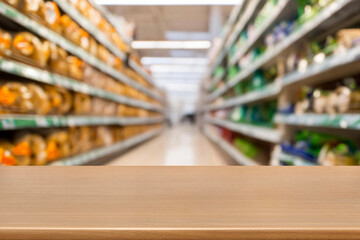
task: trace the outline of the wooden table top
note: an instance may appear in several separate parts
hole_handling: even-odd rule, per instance
[[[149,240],[226,239],[327,239],[360,239],[360,167],[0,167],[0,239],[66,239],[89,240],[94,239]]]

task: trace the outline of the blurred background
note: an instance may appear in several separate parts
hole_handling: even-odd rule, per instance
[[[217,165],[245,165],[307,166],[360,165],[360,140],[358,132],[360,128],[360,60],[360,4],[355,0],[174,0],[1,0],[0,8],[0,165],[6,166],[21,165],[64,165],[68,166],[87,165],[137,166],[168,165],[172,166]]]

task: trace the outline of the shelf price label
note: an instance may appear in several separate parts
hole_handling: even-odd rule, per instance
[[[16,127],[15,121],[12,119],[2,119],[1,122],[0,128],[5,130],[9,130],[17,128]]]

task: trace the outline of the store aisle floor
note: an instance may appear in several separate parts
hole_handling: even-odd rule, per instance
[[[206,166],[227,165],[232,162],[222,153],[204,136],[200,132],[195,126],[187,125],[180,125],[170,129],[166,130],[163,134],[156,138],[151,140],[145,144],[134,149],[111,162],[107,165],[116,166],[195,166],[199,165]]]

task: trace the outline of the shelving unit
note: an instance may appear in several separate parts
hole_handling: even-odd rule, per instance
[[[351,140],[356,140],[352,131],[360,129],[360,117],[359,113],[329,114],[305,113],[300,115],[294,114],[276,114],[273,121],[277,128],[270,129],[249,124],[238,123],[227,120],[231,108],[239,106],[252,106],[275,99],[282,107],[291,98],[291,94],[302,86],[307,85],[314,86],[360,73],[358,66],[360,62],[360,46],[348,49],[345,53],[339,53],[325,57],[324,61],[311,63],[302,71],[296,70],[277,77],[273,82],[263,87],[235,96],[235,92],[227,92],[241,82],[248,81],[257,70],[262,70],[277,64],[277,60],[290,53],[293,48],[297,47],[304,41],[309,41],[320,36],[324,37],[337,30],[360,21],[355,12],[360,11],[360,6],[355,1],[347,0],[333,2],[292,32],[277,44],[266,51],[255,60],[244,67],[230,80],[224,80],[226,75],[219,77],[207,77],[204,82],[207,87],[203,89],[201,101],[202,105],[198,110],[199,114],[203,119],[204,124],[208,124],[216,126],[234,133],[239,133],[259,144],[267,144],[273,153],[280,147],[279,143],[290,140],[291,136],[299,129],[319,129],[320,133],[332,133],[336,136],[342,137],[349,136]],[[250,19],[255,17],[259,9],[255,7],[256,1],[252,1],[253,6],[248,5],[233,27],[234,31],[227,41],[232,44],[224,46],[225,56],[220,55],[222,64],[228,68],[232,67],[243,57],[263,41],[267,33],[278,23],[296,13],[296,3],[291,1],[279,0],[275,8],[252,37],[239,48],[232,57],[227,56],[229,47],[235,43],[240,33]],[[276,156],[276,165],[295,165],[304,166],[317,165],[298,157],[281,151],[277,154],[269,154]],[[213,141],[218,143],[224,141],[230,146],[224,148],[233,148],[237,153],[230,151],[229,155],[236,159],[238,150],[219,136],[209,135],[206,129],[205,134]],[[246,11],[252,8],[252,13]],[[213,70],[211,65],[209,70]],[[344,133],[349,130],[349,134]],[[226,130],[223,134],[227,134]]]
[[[226,120],[223,120],[211,117],[207,117],[206,121],[211,124],[223,127],[230,130],[258,139],[269,142],[274,143],[279,143],[281,139],[282,135],[281,131],[274,129],[256,126],[249,124],[241,123],[237,123]]]
[[[221,137],[217,136],[209,131],[210,130],[205,130],[204,134],[213,142],[217,145],[224,151],[229,155],[241,165],[246,166],[255,166],[260,165],[253,160],[247,157],[241,153],[234,147],[229,143],[222,139]]]
[[[221,43],[219,48],[217,56],[212,65],[209,69],[209,71],[207,75],[210,77],[212,76],[216,68],[220,65],[227,53],[227,51],[224,47],[230,34],[233,29],[233,26],[239,17],[240,14],[243,10],[245,6],[246,2],[245,0],[241,0],[238,6],[237,4],[232,11],[230,16],[225,25],[225,27],[222,33],[221,39]]]
[[[71,157],[48,164],[51,166],[76,166],[88,164],[91,162],[109,155],[128,149],[148,140],[162,133],[162,129],[155,129],[157,130],[152,130],[142,134],[120,142],[113,144],[114,145],[104,147]]]
[[[275,118],[275,122],[279,124],[295,125],[302,126],[319,127],[321,128],[325,127],[332,128],[347,129],[360,130],[360,114],[338,114],[334,115],[324,114],[311,114],[307,113],[307,114],[298,115],[294,114],[278,114]]]
[[[265,2],[265,1],[258,0],[248,1],[246,8],[243,13],[236,25],[234,26],[234,30],[233,30],[224,46],[228,54],[232,44],[234,43],[241,32],[249,21],[261,8]]]
[[[135,99],[129,98],[121,95],[117,95],[99,88],[93,87],[89,85],[67,77],[52,73],[48,71],[37,68],[32,66],[8,59],[0,57],[0,70],[11,74],[33,80],[39,82],[63,87],[76,92],[79,92],[93,96],[99,97],[113,101],[131,106],[143,108],[149,110],[159,111],[163,111],[163,108],[146,102]]]
[[[126,54],[115,46],[103,33],[86,18],[74,7],[68,1],[60,0],[54,0],[60,8],[74,20],[78,23],[79,23],[81,27],[85,29],[93,36],[94,36],[97,41],[102,44],[110,51],[113,53],[122,60],[126,60]]]
[[[97,41],[104,45],[106,48],[112,52],[118,57],[124,61],[128,60],[127,59],[126,53],[125,53],[112,44],[108,38],[95,26],[87,19],[79,13],[79,11],[66,1],[60,0],[54,0],[61,8],[65,12],[85,29],[93,36],[95,37]],[[129,60],[129,67],[130,67],[141,75],[146,80],[152,85],[154,84],[151,78],[142,67],[140,67],[135,61]],[[112,22],[111,13],[109,13],[98,5],[94,4],[93,6],[97,7],[98,11],[106,13],[104,16],[110,15],[111,16],[106,18]],[[153,93],[149,93],[146,89],[144,93],[148,94],[158,100],[162,101],[161,97]],[[138,90],[144,91],[145,90],[138,85]]]
[[[70,54],[79,58],[101,72],[157,101],[162,104],[146,102],[144,96],[137,98],[113,93],[107,88],[94,87],[88,83],[52,72],[48,67],[40,67],[19,61],[8,54],[0,57],[0,70],[15,77],[13,81],[27,80],[65,88],[71,91],[80,93],[125,105],[124,111],[138,111],[138,108],[161,113],[153,117],[130,117],[114,116],[109,116],[89,115],[77,115],[70,111],[63,115],[4,114],[8,111],[0,114],[0,131],[6,136],[14,131],[21,133],[34,133],[45,142],[47,152],[49,145],[47,138],[53,129],[61,128],[71,137],[66,131],[70,127],[91,126],[98,131],[98,126],[106,127],[107,134],[111,136],[116,133],[108,132],[119,130],[117,137],[113,136],[113,141],[121,141],[111,145],[94,149],[95,146],[105,145],[107,143],[91,144],[91,150],[80,154],[60,159],[59,157],[49,158],[46,153],[48,165],[67,166],[83,165],[132,147],[154,137],[163,131],[163,127],[154,127],[164,122],[165,103],[163,97],[153,84],[151,76],[136,62],[130,59],[127,53],[122,51],[99,29],[94,25],[73,6],[67,1],[54,0],[61,10],[86,31],[99,43],[103,45],[115,56],[121,59],[126,67],[131,68],[152,85],[148,88],[146,84],[140,84],[136,79],[131,79],[117,69],[112,67],[83,49],[79,46],[49,28],[4,2],[0,1],[0,15],[12,25],[13,29],[30,31],[37,36],[56,44]],[[92,5],[102,13],[107,20],[116,26],[116,22],[107,10],[89,1]],[[152,113],[143,112],[137,116],[152,116]],[[4,139],[9,141],[9,144],[14,144],[11,139]],[[130,39],[125,39],[126,43],[131,44]],[[125,116],[137,115],[124,113]],[[119,35],[124,36],[118,28]],[[58,156],[69,156],[69,153]],[[79,152],[74,150],[72,154]]]
[[[247,53],[261,38],[267,30],[271,28],[278,19],[281,19],[285,13],[285,11],[291,11],[293,10],[287,8],[291,1],[289,0],[280,0],[277,5],[275,9],[271,14],[271,15],[266,21],[260,28],[256,30],[256,33],[252,39],[248,39],[246,46],[245,46],[237,51],[234,56],[230,59],[229,63],[229,67],[235,65],[237,61],[243,57],[245,53]]]
[[[134,40],[130,38],[125,36],[123,32],[123,30],[118,27],[117,21],[111,13],[104,7],[95,3],[93,0],[88,0],[89,3],[93,6],[109,21],[115,28],[117,32],[126,43],[129,44]]]
[[[77,46],[57,33],[29,18],[14,8],[6,4],[7,3],[0,2],[0,14],[5,16],[11,20],[24,27],[30,31],[35,33],[43,38],[55,43],[63,48],[67,51],[83,60],[103,72],[111,76],[117,80],[123,83],[131,86],[149,96],[157,100],[162,101],[162,97],[157,93],[134,81],[126,76],[115,69],[109,66],[96,57],[90,54],[78,46]],[[72,13],[75,14],[73,8],[68,8],[73,10]],[[60,1],[62,5],[64,1]],[[88,27],[85,29],[89,31]],[[78,16],[79,19],[82,16]],[[92,26],[91,24],[86,26]],[[97,29],[93,29],[94,31]]]
[[[343,1],[337,1],[325,9],[321,12],[315,17],[311,20],[306,23],[299,29],[293,33],[270,50],[263,54],[264,55],[254,62],[249,66],[238,73],[234,78],[229,80],[226,85],[218,89],[210,95],[209,95],[206,102],[210,102],[214,100],[219,97],[227,91],[232,88],[238,83],[244,80],[253,74],[257,70],[274,60],[280,55],[310,34],[315,32],[323,25],[334,25],[341,22],[345,18],[352,13],[357,10],[357,7],[351,8],[356,3],[351,0],[345,0]],[[346,11],[347,14],[337,14],[341,11]]]
[[[283,152],[282,152],[278,155],[279,163],[282,164],[294,166],[316,166],[317,164],[307,161],[299,157],[287,154]]]
[[[270,99],[274,98],[279,94],[281,90],[281,86],[277,83],[276,83],[269,85],[263,89],[247,93],[238,97],[235,97],[227,100],[222,103],[207,106],[206,111],[211,111],[219,109],[232,107],[234,106],[247,104]]]
[[[163,121],[163,117],[136,118],[106,117],[84,116],[49,116],[27,115],[0,115],[0,130],[9,130],[35,128],[67,127],[80,126],[107,125],[116,125],[120,126],[150,124],[160,123]]]

